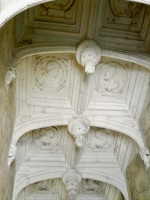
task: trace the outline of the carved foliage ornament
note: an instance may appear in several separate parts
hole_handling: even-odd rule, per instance
[[[38,193],[45,194],[49,193],[52,188],[56,185],[56,180],[55,179],[51,179],[49,180],[45,180],[38,182],[37,182],[33,184],[32,183],[33,188],[32,191]]]
[[[9,152],[8,165],[9,167],[11,165],[15,158],[16,154],[17,147],[13,145],[11,145]]]
[[[78,184],[79,184],[81,180],[81,176],[79,172],[76,170],[73,169],[69,170],[64,173],[62,178],[63,182],[66,186],[67,193],[68,197],[68,200],[75,200],[77,198],[78,194]]]
[[[149,169],[150,163],[150,158],[148,149],[146,149],[145,146],[142,150],[141,148],[139,154],[142,160],[143,160],[147,170],[148,167]]]
[[[45,128],[34,130],[32,134],[33,140],[33,144],[37,147],[43,150],[52,149],[56,149],[60,147],[61,131],[62,130],[58,127],[48,127],[50,128]]]
[[[114,143],[115,136],[115,132],[111,130],[107,129],[99,128],[91,128],[91,129],[88,135],[87,143],[90,148],[95,149],[100,149],[105,150],[111,148],[111,147]]]
[[[98,70],[96,74],[95,83],[97,92],[105,96],[110,96],[121,93],[122,90],[125,84],[126,78],[126,72],[124,68],[121,64],[114,62],[110,62],[108,63],[104,63],[100,64]]]
[[[55,92],[60,90],[65,87],[68,74],[68,61],[65,59],[60,58],[55,56],[42,56],[44,57],[40,57],[36,60],[34,70],[34,74],[35,84],[40,90],[51,91]]]
[[[16,78],[16,69],[14,67],[10,67],[7,71],[6,73],[5,80],[5,84],[7,91],[9,88],[9,86],[12,81],[12,80]]]
[[[75,117],[69,122],[68,127],[69,132],[75,137],[76,141],[76,145],[79,147],[83,147],[84,144],[86,140],[86,135],[90,128],[90,123],[88,119],[86,117],[82,116],[77,116]]]
[[[100,181],[93,180],[89,179],[82,179],[82,181],[80,183],[80,190],[84,192],[92,193],[99,192],[101,193],[103,191],[104,187],[105,184]]]
[[[101,55],[101,48],[97,45],[95,41],[91,40],[86,40],[79,44],[79,46],[77,48],[76,52],[76,56],[77,62],[85,68],[85,72],[88,74],[89,73],[93,73],[95,71],[95,67],[98,63],[100,61]]]

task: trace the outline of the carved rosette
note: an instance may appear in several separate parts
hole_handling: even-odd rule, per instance
[[[78,194],[78,186],[81,180],[81,176],[79,172],[76,170],[72,169],[70,170],[69,170],[64,173],[62,178],[63,182],[66,186],[67,194],[68,196],[68,200],[75,200],[77,198]]]
[[[89,147],[89,148],[94,149],[98,149],[105,150],[109,149],[114,146],[115,132],[111,130],[102,128],[92,128],[89,134],[88,135],[87,139],[87,143]]]
[[[34,145],[42,150],[51,150],[58,149],[60,147],[61,131],[59,127],[48,127],[50,128],[45,128],[34,130],[32,134],[33,139],[33,143]]]
[[[148,148],[147,150],[145,146],[144,148],[140,149],[140,150],[139,154],[142,160],[143,160],[147,170],[148,167],[149,169],[150,163],[150,158]]]
[[[11,145],[9,152],[8,165],[9,167],[11,165],[15,158],[16,154],[17,147],[13,145]]]
[[[76,52],[76,56],[77,62],[85,68],[85,72],[88,74],[89,73],[94,73],[95,69],[95,67],[98,63],[100,61],[101,55],[101,48],[97,45],[95,41],[91,40],[86,40],[79,44],[79,46],[77,48]]]
[[[76,141],[76,145],[79,147],[83,147],[83,146],[85,143],[86,139],[86,135],[90,128],[90,122],[86,117],[82,116],[77,116],[75,117],[69,122],[68,127],[69,132],[75,137]]]
[[[14,67],[10,67],[7,71],[6,73],[5,80],[5,84],[7,91],[9,88],[10,83],[11,85],[12,80],[16,78],[16,69]]]

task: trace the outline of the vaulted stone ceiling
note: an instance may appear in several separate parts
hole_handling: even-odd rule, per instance
[[[147,145],[140,122],[141,113],[148,103],[150,71],[149,66],[150,62],[148,57],[149,51],[149,7],[145,5],[122,0],[118,1],[112,0],[58,0],[42,4],[23,12],[16,17],[16,34],[13,63],[17,72],[11,70],[10,77],[14,72],[15,81],[16,117],[9,160],[9,166],[15,158],[16,173],[13,200],[51,199],[66,200],[82,199],[109,200],[127,200],[131,199],[126,178],[126,170],[135,153],[139,152],[147,168],[149,166]],[[82,50],[77,53],[80,42],[88,39],[94,40],[99,48],[100,57],[96,64],[95,72],[87,75],[83,66],[79,61],[82,56]],[[94,51],[92,47],[83,49],[90,53]],[[9,90],[9,78],[6,84]],[[96,54],[92,54],[94,60]],[[84,54],[83,59],[88,55]]]

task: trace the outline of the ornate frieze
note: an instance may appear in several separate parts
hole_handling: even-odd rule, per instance
[[[48,127],[50,128],[45,128],[34,130],[32,134],[33,140],[33,144],[37,147],[43,150],[50,149],[56,149],[60,147],[61,131],[59,127]]]
[[[82,181],[80,183],[80,191],[86,193],[93,193],[97,192],[102,193],[105,185],[103,182],[90,179],[82,179]]]
[[[77,170],[71,169],[69,170],[64,173],[62,178],[63,182],[66,186],[67,193],[68,197],[68,200],[75,200],[77,198],[78,194],[78,184],[79,184],[81,180],[81,176],[79,172]]]
[[[108,63],[104,63],[100,64],[99,68],[96,74],[95,83],[97,92],[105,96],[110,96],[120,94],[125,84],[126,78],[126,72],[124,68],[121,64],[114,62],[110,62]]]
[[[77,116],[75,117],[69,122],[68,127],[70,133],[75,137],[76,141],[76,145],[79,147],[83,147],[84,144],[86,140],[86,135],[90,128],[90,122],[86,117],[82,116]]]
[[[57,92],[63,88],[64,86],[65,88],[66,81],[68,74],[68,64],[66,59],[59,58],[55,56],[49,56],[51,55],[42,57],[42,56],[37,59],[35,65],[34,72],[34,76],[35,84],[40,90]]]
[[[11,85],[12,80],[16,78],[16,69],[14,67],[10,67],[7,71],[6,73],[5,80],[5,84],[7,91],[9,88],[10,83]]]
[[[34,186],[32,188],[32,192],[36,193],[45,194],[49,193],[52,188],[54,188],[54,187],[56,184],[56,179],[48,179],[50,180],[45,180],[38,182],[37,182],[31,185]]]
[[[93,149],[100,149],[105,150],[110,148],[114,145],[115,133],[114,131],[108,129],[98,128],[91,128],[90,132],[89,133],[87,139],[88,137],[87,142],[88,146]]]
[[[98,63],[100,61],[101,55],[101,49],[95,41],[91,40],[86,40],[79,44],[79,46],[77,48],[76,52],[76,56],[77,62],[85,68],[85,72],[88,74],[89,73],[93,73],[95,71],[95,67]]]
[[[149,168],[150,164],[150,158],[148,148],[147,150],[144,146],[144,148],[139,150],[141,151],[139,152],[140,156],[144,163],[146,167],[146,169]]]
[[[14,160],[16,156],[16,153],[17,147],[13,145],[11,145],[9,152],[8,165],[9,167],[11,165]]]

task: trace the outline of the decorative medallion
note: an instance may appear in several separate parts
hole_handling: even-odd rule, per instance
[[[110,8],[110,9],[115,16],[120,17],[130,17],[130,18],[135,16],[139,14],[140,10],[141,10],[142,4],[137,3],[125,0],[108,0]]]
[[[101,192],[103,191],[104,187],[105,184],[103,182],[89,179],[82,179],[81,183],[80,184],[80,189],[81,191],[90,193]]]
[[[49,192],[56,184],[56,180],[55,179],[52,179],[48,180],[42,180],[44,181],[37,182],[33,184],[32,183],[33,189],[32,191],[38,193],[45,194],[49,193]]]
[[[35,76],[34,75],[35,85],[41,90],[52,91],[56,92],[62,89],[66,85],[66,81],[68,74],[68,61],[64,59],[53,56],[45,56],[43,57],[39,57],[36,62],[34,70]]]
[[[100,65],[98,71],[97,71],[95,80],[96,88],[97,92],[105,96],[113,95],[121,93],[122,90],[125,84],[126,78],[126,72],[123,66],[118,63],[114,62],[110,62],[105,64],[104,63]]]
[[[55,149],[59,148],[60,144],[59,141],[60,143],[61,135],[61,131],[59,127],[48,127],[50,128],[45,128],[34,130],[32,134],[34,145],[39,148],[43,150],[54,149]]]
[[[114,143],[115,135],[114,131],[108,129],[98,128],[91,128],[91,129],[88,135],[87,143],[90,148],[95,149],[93,148],[98,149],[96,148],[101,149],[105,149],[105,150],[110,148]]]

